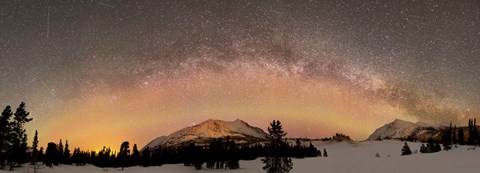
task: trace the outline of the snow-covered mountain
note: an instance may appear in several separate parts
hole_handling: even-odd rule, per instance
[[[192,142],[194,142],[198,144],[207,143],[212,139],[217,138],[225,138],[228,136],[233,140],[239,143],[245,143],[249,142],[251,143],[263,141],[267,140],[269,135],[259,128],[251,126],[247,123],[243,121],[238,119],[234,121],[230,121],[214,120],[210,119],[199,124],[182,129],[171,134],[167,136],[162,136],[157,138],[153,140],[148,144],[144,147],[156,148],[159,146],[166,147],[171,146],[175,146]]]
[[[441,138],[442,131],[441,127],[436,127],[420,122],[414,123],[397,119],[392,122],[385,125],[375,130],[366,140],[386,139],[390,138],[391,139],[406,139],[410,137],[416,139],[420,141],[426,141],[430,138],[437,139],[437,140]]]
[[[142,148],[142,150],[148,147],[151,148],[155,148],[157,147],[164,142],[167,137],[168,136],[162,136],[158,137],[154,139]]]

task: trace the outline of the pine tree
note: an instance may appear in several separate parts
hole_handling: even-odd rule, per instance
[[[67,141],[66,139],[65,146],[63,154],[63,162],[64,164],[68,164],[72,163],[70,161],[70,155],[71,157],[70,151],[68,147],[69,147],[68,143],[68,139]]]
[[[13,113],[10,106],[6,106],[6,107],[3,111],[0,117],[0,167],[4,167],[5,160],[7,159],[7,154],[11,149],[11,138],[10,140],[12,128],[11,125],[10,120],[13,114]]]
[[[36,165],[38,152],[38,133],[36,129],[35,134],[32,145],[32,160],[31,164],[34,165]],[[35,167],[36,169],[36,166]]]
[[[276,121],[274,120],[271,124],[270,122],[270,127],[268,127],[268,131],[270,136],[272,140],[271,143],[272,147],[277,147],[283,143],[283,136],[284,138],[287,134],[287,133],[283,131],[281,122],[277,120]]]
[[[402,157],[404,155],[411,155],[412,153],[407,143],[408,142],[405,142],[403,147],[402,150],[402,155],[401,153]]]
[[[140,154],[137,148],[137,146],[135,143],[132,150],[132,153],[130,159],[132,161],[131,165],[136,165],[134,166],[138,165],[140,158]]]
[[[464,134],[464,132],[462,128],[459,128],[458,133],[457,137],[458,135],[458,137],[457,141],[459,145],[465,145]]]
[[[323,156],[324,157],[328,157],[328,155],[326,149],[324,147]]]
[[[296,147],[299,148],[301,147],[301,142],[299,138],[297,138],[296,141]]]
[[[150,166],[151,163],[150,162],[151,155],[149,147],[147,147],[143,149],[141,157],[141,164],[143,167],[147,167]]]
[[[477,133],[476,123],[476,119],[469,119],[468,126],[469,130],[469,134],[468,134],[469,136],[467,141],[467,145],[475,145],[476,143],[476,138],[478,131]]]
[[[420,152],[423,153],[427,153],[428,151],[427,152],[427,148],[423,143],[420,148]]]
[[[58,155],[59,157],[57,145],[55,143],[51,142],[49,142],[47,147],[45,155],[44,164],[47,166],[52,167],[52,165],[58,166],[58,160],[59,162]]]
[[[476,145],[477,143],[477,138],[478,134],[477,127],[477,119],[475,118],[474,117],[473,122],[472,133],[469,134],[472,136],[472,145]]]
[[[126,167],[128,164],[128,159],[130,152],[129,147],[129,143],[130,142],[126,141],[122,143],[117,157],[119,159],[121,168],[122,168],[123,171],[125,166]]]
[[[238,169],[239,167],[239,159],[237,153],[237,146],[235,142],[230,140],[227,142],[228,148],[228,152],[227,150],[228,155],[227,160],[227,165],[228,169]]]
[[[13,170],[13,167],[22,163],[27,160],[27,136],[25,130],[23,126],[25,123],[29,122],[33,119],[32,118],[28,118],[29,112],[26,111],[25,108],[26,107],[24,102],[21,102],[21,103],[14,114],[13,122],[11,123],[12,127],[12,134],[11,143],[13,144],[12,149],[12,151],[9,158],[10,166],[10,170]]]
[[[457,135],[456,137],[457,132],[456,125],[454,125],[452,139],[453,144],[455,144],[455,146],[458,142]]]
[[[449,129],[443,134],[442,139],[442,144],[444,148],[444,150],[448,150],[451,149],[452,141],[452,136],[451,138],[452,130],[452,123],[450,123]]]
[[[58,155],[59,163],[63,163],[63,158],[64,150],[61,138],[58,145]]]
[[[37,161],[38,162],[43,162],[45,157],[44,150],[43,146],[42,148],[41,146],[38,152]]]
[[[270,156],[274,155],[272,156],[274,157],[266,157],[262,159],[262,162],[266,165],[262,168],[265,170],[269,173],[272,172],[272,173],[281,172],[289,172],[292,168],[292,164],[293,166],[291,159],[287,157],[285,157],[285,151],[281,151],[284,149],[280,148],[285,146],[286,142],[283,141],[283,139],[286,135],[287,133],[283,131],[281,122],[277,120],[274,120],[271,124],[270,122],[270,127],[268,127],[268,131],[270,136],[271,143],[270,141],[270,150],[268,154]]]
[[[440,144],[436,143],[434,145],[434,150],[432,151],[437,152],[441,151],[441,148]]]

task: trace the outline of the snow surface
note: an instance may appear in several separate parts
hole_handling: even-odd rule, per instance
[[[291,173],[312,173],[316,172],[329,173],[397,173],[409,172],[430,173],[441,173],[445,172],[467,173],[478,172],[479,168],[480,148],[474,150],[469,146],[460,146],[449,151],[442,151],[437,153],[425,154],[419,153],[407,156],[400,156],[403,142],[397,141],[365,141],[367,142],[351,143],[343,142],[339,143],[333,142],[316,142],[313,144],[323,151],[323,147],[327,149],[329,157],[323,157],[300,159],[292,159],[293,163],[293,168]],[[91,165],[83,166],[71,166],[63,165],[51,168],[44,167],[38,172],[43,173],[82,173],[86,172],[97,173],[107,172],[130,173],[144,173],[173,172],[186,173],[203,172],[207,173],[216,172],[249,173],[264,173],[263,165],[260,159],[249,161],[240,161],[240,169],[234,170],[209,170],[205,169],[197,171],[192,167],[186,167],[181,164],[169,165],[165,165],[157,167],[132,167],[126,168],[123,171],[117,168],[109,168],[105,170]],[[15,169],[13,173],[21,173],[34,172],[29,166]],[[409,143],[408,144],[413,152],[420,149],[420,143]],[[0,171],[0,173],[7,173],[11,171]],[[380,157],[375,157],[376,153],[379,153]]]

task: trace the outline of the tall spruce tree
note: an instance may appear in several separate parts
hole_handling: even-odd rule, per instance
[[[452,139],[453,144],[455,145],[458,143],[457,134],[456,136],[457,132],[456,125],[454,125]]]
[[[274,120],[271,124],[270,122],[270,127],[268,127],[268,131],[271,138],[271,143],[272,147],[277,147],[283,143],[283,136],[284,138],[287,134],[287,133],[283,131],[281,122],[278,120]]]
[[[35,130],[35,134],[32,144],[32,151],[31,156],[32,162],[31,160],[31,165],[34,165],[34,173],[37,173],[38,171],[38,164],[37,166],[38,156],[39,155],[38,152],[39,152],[38,149],[38,134],[37,130]]]
[[[228,147],[227,154],[227,165],[228,169],[238,169],[240,165],[239,164],[238,151],[236,143],[232,140],[228,140],[230,141],[227,141],[227,149]]]
[[[27,136],[26,131],[24,128],[24,124],[31,121],[33,119],[28,117],[30,113],[25,110],[26,107],[24,102],[21,102],[21,103],[14,114],[13,122],[11,123],[12,125],[12,135],[11,142],[13,146],[12,145],[12,150],[9,158],[10,166],[10,170],[13,170],[14,165],[15,166],[19,166],[19,165],[27,160]]]
[[[478,134],[476,124],[476,120],[475,118],[473,119],[469,119],[468,126],[469,132],[468,134],[469,136],[467,141],[467,145],[476,145],[476,142]]]
[[[13,113],[10,106],[6,106],[6,107],[3,111],[0,117],[0,168],[2,168],[5,166],[4,164],[7,158],[7,153],[10,151],[11,147],[11,129],[11,125],[10,120],[13,114]]]
[[[126,141],[122,143],[117,157],[119,160],[120,165],[122,169],[123,171],[124,169],[124,167],[128,166],[128,160],[130,153],[129,147],[129,143],[130,142]]]
[[[58,155],[59,163],[63,163],[63,158],[64,150],[62,142],[62,139],[60,139],[58,146]]]
[[[457,138],[458,138],[457,140],[459,145],[465,145],[464,132],[462,128],[459,128]]]
[[[136,144],[135,143],[132,149],[132,153],[130,157],[131,163],[129,164],[136,166],[139,164],[140,157],[140,153],[139,152]]]
[[[65,141],[65,146],[63,154],[63,163],[66,164],[71,164],[70,159],[71,154],[70,153],[68,142],[68,140]]]
[[[35,134],[32,144],[32,155],[31,153],[32,157],[31,157],[32,159],[31,165],[32,163],[32,165],[36,165],[38,152],[38,133],[36,129]]]
[[[151,163],[150,158],[151,160],[151,155],[149,147],[147,147],[143,149],[141,157],[141,164],[143,167],[147,167],[150,166]]]
[[[58,153],[58,149],[56,144],[52,142],[50,142],[47,147],[44,160],[44,164],[49,167],[52,167],[53,165],[58,166],[59,158],[58,159],[59,154]]]
[[[448,130],[447,128],[447,131],[443,134],[442,139],[442,143],[444,150],[448,150],[451,149],[452,141],[452,136],[451,138],[452,130],[452,124],[451,122]]]
[[[43,146],[42,148],[41,146],[38,152],[37,161],[38,162],[44,162],[45,155],[44,150]]]
[[[268,154],[266,154],[270,156],[262,159],[262,162],[266,165],[262,168],[268,173],[279,173],[288,172],[293,168],[293,164],[290,158],[286,157],[285,156],[285,151],[282,151],[282,147],[287,143],[283,141],[283,139],[287,133],[283,131],[281,122],[277,120],[274,120],[271,124],[270,122],[270,127],[268,127],[268,131],[271,139],[270,143],[270,147],[271,147]]]
[[[473,141],[472,145],[476,145],[477,144],[477,140],[478,132],[476,124],[476,118],[474,118],[473,121],[472,134],[471,132],[472,137],[472,141]]]

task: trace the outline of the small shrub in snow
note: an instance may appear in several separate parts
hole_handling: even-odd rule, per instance
[[[426,146],[423,144],[421,145],[420,150],[421,153],[432,153],[436,152],[441,151],[441,147],[440,144],[434,142],[433,139],[429,139],[427,144]]]
[[[402,156],[405,155],[411,155],[412,153],[406,141],[405,144],[402,149]]]

